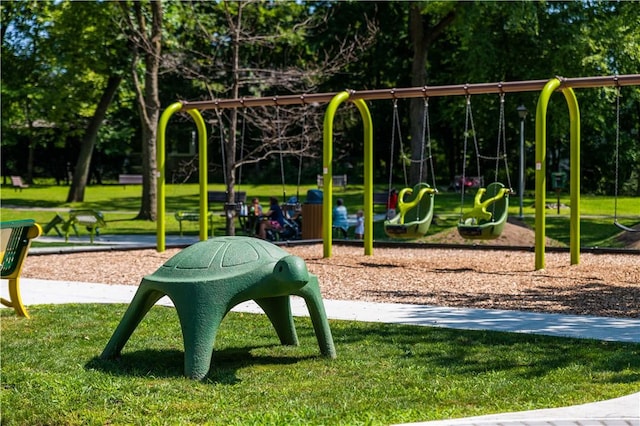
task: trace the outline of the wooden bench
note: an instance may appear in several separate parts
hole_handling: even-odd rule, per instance
[[[141,185],[143,180],[142,175],[140,174],[121,174],[118,176],[118,180],[119,184],[123,185],[123,187],[127,185]]]
[[[86,227],[90,233],[90,242],[93,243],[95,234],[99,236],[99,228],[107,226],[102,213],[98,211],[90,209],[82,209],[80,210],[71,210],[69,213],[69,218],[62,226],[65,237],[65,241],[68,241],[70,231],[72,228],[76,236],[79,236],[77,225]]]
[[[20,190],[21,192],[23,188],[28,188],[29,186],[28,184],[24,183],[21,177],[19,176],[10,176],[10,177],[14,191]]]
[[[200,218],[200,213],[196,211],[179,211],[174,214],[175,219],[179,222],[180,236],[183,237],[183,231],[182,222],[185,221],[195,222],[199,222]],[[208,213],[209,228],[211,229],[211,236],[213,237],[214,230],[213,229],[213,214],[210,210]]]
[[[343,190],[346,189],[347,185],[347,176],[348,175],[345,174],[341,175],[333,175],[332,178],[333,186],[337,187],[341,187]],[[317,177],[317,184],[318,188],[323,188],[324,184],[324,179],[323,175],[318,174]]]
[[[19,285],[21,271],[30,246],[31,240],[41,235],[42,231],[41,227],[33,220],[15,220],[17,221],[0,222],[0,258],[2,259],[1,278],[8,280],[10,300],[0,298],[0,301],[3,305],[14,308],[16,315],[29,318],[29,316],[22,302]]]

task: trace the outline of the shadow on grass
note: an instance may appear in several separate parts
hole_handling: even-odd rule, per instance
[[[103,359],[99,357],[94,357],[85,365],[85,369],[96,370],[119,376],[149,377],[175,378],[184,376],[184,352],[176,350],[160,350],[150,349],[123,353],[115,359]],[[237,376],[237,371],[248,366],[288,365],[297,363],[304,360],[315,358],[311,356],[290,356],[256,355],[252,352],[257,349],[275,347],[280,345],[258,346],[230,348],[214,351],[210,369],[204,381],[214,383],[232,385],[240,382]]]
[[[30,200],[19,197],[14,198],[12,197],[7,197],[5,191],[3,191],[3,197],[2,202],[3,208],[8,208],[15,207],[39,209],[51,208],[55,208],[60,207],[60,201],[56,200]]]
[[[332,328],[337,336],[338,358],[344,357],[344,346],[352,346],[365,357],[368,351],[376,352],[373,356],[393,363],[401,371],[402,366],[423,368],[430,371],[451,371],[471,377],[489,373],[507,372],[512,375],[526,380],[543,378],[555,372],[588,366],[595,372],[607,372],[606,381],[610,383],[632,383],[640,380],[640,357],[628,358],[629,353],[637,353],[640,345],[632,343],[616,343],[559,337],[488,331],[458,330],[426,327],[404,326],[389,324],[366,324],[346,330],[332,323]],[[353,323],[339,322],[340,326]],[[392,349],[388,355],[383,352]]]

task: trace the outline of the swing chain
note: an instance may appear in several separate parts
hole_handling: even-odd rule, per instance
[[[466,184],[466,167],[468,147],[469,127],[470,118],[471,112],[471,107],[470,96],[468,93],[466,96],[465,125],[464,134],[463,155],[462,170],[462,175],[460,185],[461,198],[460,207],[460,219],[461,221],[464,213],[464,203]],[[478,174],[479,172],[479,159],[478,161]],[[473,126],[472,119],[471,121],[472,128]]]
[[[615,180],[614,203],[614,221],[617,221],[618,202],[619,182],[619,152],[620,120],[620,87],[618,83],[616,86],[616,123],[615,146]]]
[[[433,189],[437,192],[436,182],[435,177],[435,171],[432,150],[431,138],[430,125],[429,102],[429,98],[425,95],[424,101],[425,119],[427,138],[428,157],[431,171]],[[423,152],[424,150],[424,134],[423,136]],[[420,174],[422,180],[422,171]]]
[[[276,105],[276,136],[278,140],[279,153],[279,157],[281,177],[283,196],[283,202],[286,202],[286,197],[285,178],[283,157],[282,138],[281,130],[280,113],[280,107],[277,102],[277,96],[274,97],[274,102]]]
[[[429,132],[428,127],[429,127],[428,118],[428,98],[424,98],[424,104],[422,122],[422,132],[421,149],[419,167],[419,181],[422,182],[423,180],[424,158],[425,154],[425,132]]]
[[[495,179],[496,183],[498,181],[498,177],[499,159],[502,158],[504,162],[505,169],[507,180],[507,184],[510,192],[512,192],[512,188],[507,158],[506,139],[506,123],[504,110],[505,108],[505,93],[501,91],[500,96],[500,105],[499,124],[497,148],[496,162]],[[500,146],[502,146],[502,155],[500,152]]]
[[[395,143],[395,125],[397,114],[397,99],[394,99],[393,102],[392,126],[391,144],[390,151],[389,173],[388,192],[391,192],[393,176],[393,162],[394,164],[393,158]]]
[[[226,153],[224,133],[224,126],[223,122],[224,114],[220,110],[216,108],[215,112],[219,122],[220,135],[221,157],[222,160],[223,180],[226,191],[227,186],[226,163]]]

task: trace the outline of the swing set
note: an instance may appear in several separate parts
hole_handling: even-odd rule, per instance
[[[473,208],[464,213],[466,185],[461,185],[461,196],[460,218],[457,228],[459,235],[466,239],[477,240],[490,240],[498,238],[504,229],[508,215],[508,199],[512,191],[506,155],[506,140],[504,112],[504,93],[501,92],[497,150],[496,157],[481,156],[474,126],[470,95],[466,95],[466,101],[462,182],[466,182],[466,163],[469,135],[472,135],[476,156],[477,176],[481,176],[480,160],[495,160],[496,164],[494,182],[486,187],[479,188],[475,196]],[[421,138],[421,153],[419,173],[419,183],[412,188],[408,187],[406,165],[406,161],[403,161],[405,188],[401,190],[398,196],[398,214],[384,222],[384,229],[387,236],[397,239],[417,239],[426,235],[432,221],[434,212],[434,195],[437,191],[436,187],[431,142],[428,98],[424,97],[424,102]],[[398,114],[397,98],[393,101],[393,110],[391,146],[391,157],[393,158],[396,133],[399,137],[401,158],[404,152]],[[425,145],[428,150],[428,156],[433,186],[423,182],[423,172]],[[506,172],[508,188],[498,181],[500,159],[503,160]],[[391,193],[393,173],[393,161],[391,161],[389,170],[389,191]]]
[[[284,158],[283,140],[285,136],[282,128],[281,109],[279,105],[275,107],[275,136],[278,146],[280,176],[282,191],[282,204],[285,224],[282,229],[274,232],[267,232],[268,239],[273,240],[286,239],[284,240],[299,239],[301,232],[299,225],[293,217],[301,208],[299,200],[303,159],[301,152],[298,156],[298,166],[296,196],[287,198]],[[225,207],[226,213],[231,217],[238,212],[242,215],[240,224],[243,232],[249,235],[254,235],[256,231],[256,218],[247,221],[248,212],[246,206],[226,202]],[[235,186],[237,194],[242,184],[242,161],[244,154],[247,129],[247,117],[245,112],[242,122],[240,145],[239,162],[237,182]],[[223,171],[227,169],[227,161],[225,153],[224,120],[223,110],[216,109],[215,112],[218,120],[220,131],[220,145]],[[306,124],[307,109],[305,107],[302,117],[302,146],[307,141]],[[224,184],[227,188],[227,175],[223,172]],[[242,220],[244,214],[245,220]]]
[[[548,104],[552,94],[559,90],[564,96],[569,110],[570,130],[570,190],[572,207],[570,218],[570,248],[571,264],[578,264],[580,255],[580,115],[574,88],[640,85],[640,74],[571,78],[555,78],[544,80],[420,87],[332,93],[309,94],[237,99],[175,102],[164,110],[159,121],[157,147],[157,251],[165,251],[165,137],[167,124],[172,115],[180,111],[187,112],[194,120],[198,133],[200,201],[200,240],[207,239],[208,224],[206,219],[208,211],[207,200],[208,171],[207,154],[207,130],[200,111],[215,109],[303,104],[308,103],[329,103],[325,112],[323,138],[323,177],[325,184],[322,210],[323,216],[323,257],[331,257],[332,188],[333,134],[333,121],[337,108],[346,101],[352,102],[360,112],[363,121],[364,139],[364,208],[365,224],[364,247],[365,255],[373,255],[373,125],[366,101],[373,100],[465,95],[540,91],[536,111],[535,198],[535,269],[544,269],[546,211],[546,125]],[[488,187],[485,193],[492,199],[499,191],[492,195]],[[620,229],[627,231],[617,222],[617,211],[614,221]]]

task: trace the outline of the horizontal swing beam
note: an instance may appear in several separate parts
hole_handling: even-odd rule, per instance
[[[549,80],[529,80],[524,81],[468,84],[383,89],[360,91],[349,90],[349,100],[376,100],[467,95],[541,91]],[[328,93],[308,94],[230,99],[220,99],[200,101],[181,101],[183,110],[194,110],[225,109],[268,106],[278,106],[329,103],[339,92]],[[611,86],[625,86],[640,85],[640,74],[571,78],[557,77],[561,83],[558,89],[573,88],[587,88]]]

